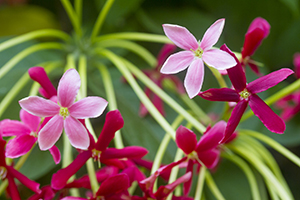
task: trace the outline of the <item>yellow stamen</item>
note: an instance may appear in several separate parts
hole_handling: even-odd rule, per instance
[[[62,116],[63,116],[64,120],[68,115],[69,117],[69,113],[68,108],[64,107],[61,107],[60,110],[59,114]]]
[[[251,94],[251,93],[246,90],[248,89],[245,89],[239,93],[240,97],[243,99],[249,100],[248,99]]]

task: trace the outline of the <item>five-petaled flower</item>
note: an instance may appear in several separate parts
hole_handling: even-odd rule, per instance
[[[41,150],[46,150],[51,148],[56,143],[64,129],[69,139],[72,146],[79,149],[87,149],[90,143],[90,140],[86,129],[78,119],[93,118],[100,116],[106,107],[107,105],[107,101],[99,97],[86,97],[74,103],[76,97],[81,84],[80,76],[75,69],[69,69],[64,74],[60,80],[58,87],[57,97],[58,103],[36,96],[30,96],[19,101],[19,103],[23,109],[32,114],[41,117],[48,117],[53,116],[45,126],[39,132],[38,142]]]
[[[259,78],[247,84],[246,79],[245,73],[240,63],[233,53],[230,51],[226,45],[222,45],[221,49],[231,54],[236,60],[238,64],[233,68],[227,70],[230,79],[234,88],[234,89],[227,88],[223,88],[217,89],[213,88],[198,94],[203,98],[212,101],[221,101],[238,102],[234,108],[228,121],[227,126],[225,131],[225,135],[222,141],[225,142],[229,138],[236,128],[239,123],[242,116],[247,107],[248,103],[254,113],[263,123],[270,131],[277,133],[283,133],[285,129],[285,124],[283,120],[275,113],[272,110],[257,94],[258,93],[266,90],[276,85],[285,79],[294,72],[290,69],[284,68]]]
[[[198,43],[195,37],[185,28],[181,26],[168,24],[164,24],[163,27],[165,33],[167,37],[179,47],[185,50],[174,54],[169,57],[164,64],[161,69],[161,73],[168,74],[172,74],[177,73],[185,69],[189,66],[184,82],[185,87],[189,97],[192,98],[196,96],[201,90],[204,76],[204,62],[209,66],[213,67],[219,70],[222,70],[230,68],[236,65],[236,61],[226,52],[222,51],[218,49],[213,49],[212,46],[216,44],[224,27],[225,19],[219,19],[212,25],[208,28],[203,37],[201,42]]]

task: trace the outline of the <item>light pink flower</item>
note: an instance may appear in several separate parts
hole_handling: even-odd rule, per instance
[[[72,146],[79,149],[86,149],[89,147],[90,141],[87,131],[84,126],[80,123],[78,119],[95,118],[102,114],[107,105],[107,101],[99,97],[86,97],[74,103],[76,97],[81,84],[80,76],[75,69],[69,69],[64,74],[60,80],[58,87],[58,92],[57,97],[58,103],[36,96],[30,96],[19,101],[19,103],[23,109],[32,114],[41,117],[52,117],[46,125],[39,132],[38,142],[41,150],[48,150],[56,143],[64,129],[69,139]]]
[[[185,50],[174,54],[169,57],[164,64],[161,69],[161,73],[168,74],[172,74],[177,73],[189,67],[184,81],[184,85],[189,96],[191,98],[195,97],[200,91],[202,86],[204,75],[204,62],[209,66],[213,67],[219,70],[222,70],[230,68],[236,65],[236,61],[226,52],[222,51],[218,49],[213,49],[212,46],[216,44],[224,27],[225,19],[219,19],[212,25],[208,28],[203,37],[201,42],[198,43],[196,39],[186,28],[181,26],[168,24],[164,24],[163,27],[165,33],[168,38],[172,41],[179,47]]]

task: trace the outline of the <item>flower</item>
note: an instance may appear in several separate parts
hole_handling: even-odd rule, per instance
[[[2,136],[6,137],[9,136],[17,136],[9,141],[6,146],[6,157],[12,158],[16,158],[21,156],[25,154],[30,151],[38,139],[38,133],[40,129],[45,123],[49,121],[50,118],[45,118],[43,124],[41,124],[41,118],[36,116],[32,115],[21,108],[20,112],[20,116],[21,122],[16,120],[11,120],[7,119],[2,121],[1,124],[2,132],[3,130]],[[55,162],[57,165],[60,161],[61,157],[60,152],[54,144],[49,150],[52,155]]]
[[[257,74],[260,74],[257,65],[251,60],[251,56],[253,55],[255,51],[260,45],[263,39],[264,39],[269,35],[270,29],[270,24],[264,19],[260,17],[256,17],[251,23],[249,27],[245,36],[245,39],[241,54],[242,54],[242,56],[241,63],[243,67],[248,64],[253,71]]]
[[[233,85],[234,89],[227,88],[223,88],[217,89],[213,88],[198,94],[203,98],[212,101],[221,101],[238,102],[234,108],[228,121],[227,126],[225,131],[225,135],[222,142],[225,142],[229,138],[236,128],[243,114],[246,109],[248,104],[252,110],[254,114],[258,117],[269,130],[276,133],[283,133],[285,129],[285,124],[283,120],[276,114],[272,110],[257,94],[258,93],[266,90],[276,85],[285,79],[294,72],[290,69],[286,68],[281,69],[259,78],[247,84],[246,79],[245,73],[241,65],[238,61],[234,54],[230,51],[226,45],[222,45],[221,49],[229,53],[237,60],[237,64],[234,68],[228,69],[228,75]]]
[[[204,62],[209,66],[213,67],[219,70],[222,70],[230,68],[236,65],[236,61],[226,52],[222,51],[218,49],[213,49],[212,46],[216,44],[224,27],[225,19],[219,19],[212,25],[208,28],[203,37],[201,42],[198,43],[194,36],[184,27],[176,25],[166,24],[163,25],[164,32],[168,38],[172,41],[179,47],[185,50],[174,54],[169,57],[164,64],[161,69],[161,73],[168,74],[172,74],[177,73],[189,67],[184,81],[184,85],[189,97],[192,98],[196,96],[200,91],[202,86],[204,75]]]
[[[43,117],[52,117],[46,125],[40,130],[38,140],[39,146],[41,150],[48,150],[56,143],[64,129],[69,139],[72,146],[79,149],[87,149],[90,143],[88,134],[84,126],[80,123],[78,119],[93,118],[100,116],[103,112],[107,105],[107,101],[99,97],[86,97],[74,103],[76,97],[81,83],[80,77],[78,73],[75,69],[69,69],[64,74],[60,80],[58,87],[57,100],[58,98],[58,104],[57,104],[50,100],[35,96],[30,96],[19,101],[19,103],[24,110],[36,116]]]

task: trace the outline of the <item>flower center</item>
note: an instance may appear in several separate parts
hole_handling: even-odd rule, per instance
[[[251,94],[251,93],[246,90],[248,89],[245,89],[239,93],[240,97],[243,99],[248,100],[248,99]]]
[[[187,155],[188,159],[194,160],[198,160],[198,155],[196,151],[195,151],[191,152],[191,153]]]
[[[95,162],[96,160],[100,161],[100,157],[102,152],[96,149],[92,149],[92,156]]]
[[[64,120],[68,115],[69,117],[69,112],[67,107],[61,107],[59,113],[62,117],[63,115]]]
[[[32,131],[30,134],[30,136],[33,136],[37,138],[38,137],[37,132]]]
[[[195,57],[202,58],[202,55],[204,51],[199,47],[198,48],[198,49],[194,51],[193,49],[190,50],[194,53]]]
[[[5,167],[1,166],[0,167],[0,179],[3,180],[6,178],[7,173],[7,169]]]

